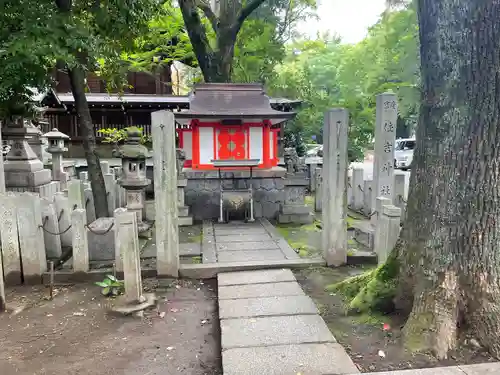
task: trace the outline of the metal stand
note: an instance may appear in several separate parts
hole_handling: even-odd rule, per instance
[[[259,159],[246,159],[244,160],[212,160],[213,164],[218,170],[218,175],[220,183],[220,202],[218,223],[224,223],[229,221],[229,211],[224,216],[224,205],[225,197],[237,194],[248,199],[249,205],[245,219],[246,222],[254,222],[255,220],[253,210],[254,205],[253,198],[253,168],[259,165]],[[235,189],[235,176],[232,177],[233,183],[233,189],[228,190],[224,190],[223,183],[224,178],[222,176],[222,168],[249,168],[250,172],[249,185],[248,189]]]

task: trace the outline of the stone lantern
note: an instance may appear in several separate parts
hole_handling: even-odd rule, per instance
[[[137,217],[138,231],[142,232],[149,229],[149,225],[142,221],[142,215],[144,204],[143,199],[145,188],[152,182],[146,176],[146,159],[150,157],[148,148],[140,144],[141,134],[140,130],[132,127],[127,130],[127,139],[124,145],[118,148],[117,156],[122,159],[122,172],[121,177],[118,182],[126,191],[126,207],[128,211],[135,212]]]
[[[52,156],[52,179],[55,181],[61,181],[62,174],[64,173],[63,166],[63,161],[62,154],[68,150],[65,146],[65,141],[69,140],[69,136],[61,132],[60,133],[56,127],[49,132],[43,135],[48,141],[48,145],[47,150]]]

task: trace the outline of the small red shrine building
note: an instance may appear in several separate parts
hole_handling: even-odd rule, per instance
[[[295,116],[295,112],[283,112],[272,109],[269,97],[265,94],[262,84],[197,84],[189,96],[190,106],[189,110],[174,113],[178,124],[177,131],[179,143],[179,147],[185,151],[186,157],[185,167],[197,170],[208,170],[215,169],[213,160],[259,160],[258,169],[267,169],[278,165],[278,138],[281,124]]]

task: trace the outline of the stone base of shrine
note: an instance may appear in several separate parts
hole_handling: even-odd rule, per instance
[[[195,220],[215,219],[219,217],[220,209],[220,188],[222,180],[223,190],[240,189],[248,189],[251,180],[253,188],[254,209],[253,211],[256,218],[263,217],[269,219],[276,219],[285,200],[285,180],[286,170],[281,167],[272,167],[274,168],[264,170],[254,169],[252,173],[252,178],[250,181],[250,173],[249,169],[239,170],[230,170],[222,171],[220,175],[218,170],[203,171],[184,168],[183,173],[187,180],[187,184],[185,188],[185,204],[190,207],[191,214]]]

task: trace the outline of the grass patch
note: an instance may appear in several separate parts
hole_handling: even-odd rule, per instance
[[[201,256],[194,256],[192,257],[191,258],[192,264],[200,264],[202,263],[202,259]]]

